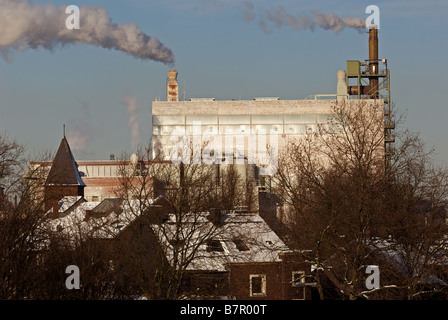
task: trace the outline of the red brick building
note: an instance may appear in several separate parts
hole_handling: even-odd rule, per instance
[[[313,284],[311,281],[311,265],[302,260],[300,253],[289,253],[280,253],[279,257],[281,261],[258,263],[229,263],[227,267],[229,271],[229,279],[230,295],[239,300],[311,300],[311,287]]]
[[[186,298],[192,293],[205,292],[211,298],[223,297],[241,299],[273,300],[288,299],[311,299],[311,293],[309,285],[311,274],[311,266],[300,258],[300,254],[291,251],[258,213],[251,213],[244,211],[233,211],[219,215],[219,228],[212,226],[217,223],[213,213],[191,213],[192,217],[185,216],[184,222],[188,224],[194,221],[195,227],[188,230],[201,238],[201,233],[216,229],[211,238],[204,243],[190,243],[198,253],[188,266],[183,284]],[[105,161],[90,161],[76,162],[71,152],[67,139],[63,137],[53,162],[43,163],[43,167],[50,167],[44,184],[45,206],[47,211],[52,208],[52,219],[48,226],[54,232],[78,232],[82,230],[99,240],[117,240],[133,228],[128,227],[142,212],[136,215],[130,209],[129,205],[118,200],[116,192],[119,186],[118,175],[118,166],[123,163],[115,160]],[[154,197],[151,206],[159,207],[164,218],[150,223],[150,247],[158,248],[164,252],[164,258],[169,265],[172,261],[173,239],[167,238],[169,234],[176,235],[175,228],[185,228],[175,224],[169,206],[164,204],[164,197]],[[163,225],[165,237],[160,238],[158,231]],[[174,228],[172,234],[169,228]]]

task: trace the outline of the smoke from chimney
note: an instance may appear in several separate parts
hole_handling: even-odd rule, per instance
[[[69,121],[67,129],[67,135],[70,141],[70,146],[73,151],[79,151],[85,155],[88,154],[85,150],[88,141],[91,140],[94,135],[92,126],[87,123],[76,120]]]
[[[331,30],[336,34],[346,27],[358,30],[360,32],[365,30],[366,28],[365,20],[360,18],[347,16],[347,17],[342,18],[333,13],[326,14],[316,10],[312,11],[310,15],[295,16],[289,13],[283,7],[279,7],[272,10],[264,10],[260,19],[259,20],[259,25],[265,34],[270,34],[273,30],[268,26],[272,24],[279,28],[284,27],[288,27],[294,30],[309,30],[313,31],[317,28],[321,28],[325,30]],[[250,2],[246,1],[245,6],[244,17],[246,21],[250,22],[256,19],[256,14],[254,5]]]
[[[147,35],[134,24],[114,24],[109,17],[106,9],[100,7],[80,6],[80,29],[67,29],[66,20],[69,16],[65,11],[67,6],[56,6],[52,4],[33,4],[25,0],[0,0],[0,54],[5,60],[9,60],[12,51],[23,51],[29,49],[37,49],[41,47],[48,50],[52,50],[59,46],[70,44],[88,44],[108,49],[118,50],[141,59],[158,61],[165,63],[174,63],[174,57],[173,52],[156,38]]]
[[[136,150],[136,149],[140,143],[139,122],[138,112],[140,111],[140,108],[135,98],[133,97],[127,96],[123,99],[123,103],[126,105],[127,109],[128,118],[128,122],[131,132],[131,140],[132,150]]]
[[[88,142],[93,139],[96,133],[93,126],[89,123],[91,119],[89,109],[89,103],[80,100],[81,105],[81,109],[77,113],[77,117],[72,118],[68,120],[67,127],[67,137],[69,138],[71,150],[79,152],[85,156],[89,155],[93,155],[94,151],[87,151],[86,148]]]

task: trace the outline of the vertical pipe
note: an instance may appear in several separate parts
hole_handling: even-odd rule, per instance
[[[369,74],[379,74],[378,65],[378,30],[375,28],[371,28],[369,31]],[[375,99],[379,97],[378,90],[378,77],[370,77],[371,97]]]

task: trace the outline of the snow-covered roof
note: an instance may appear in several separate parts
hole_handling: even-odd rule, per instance
[[[79,196],[65,196],[65,197],[61,199],[58,203],[58,213],[62,214],[63,213],[67,212],[70,208],[76,205],[83,197]],[[53,209],[49,210],[52,211]]]
[[[439,257],[435,255],[436,250],[433,249],[426,252],[418,250],[412,251],[404,249],[404,246],[390,239],[379,239],[373,239],[371,246],[375,253],[382,255],[385,258],[400,272],[404,275],[408,275],[410,270],[415,276],[423,269],[425,264],[431,263],[448,266],[448,258],[444,255]],[[430,274],[426,276],[423,276],[421,281],[428,284],[433,283],[437,283],[446,286],[448,284],[446,283],[435,275]],[[411,258],[413,265],[409,266],[406,261],[406,255]]]
[[[180,223],[174,214],[169,215],[167,221],[161,225],[153,225],[153,229],[166,251],[167,260],[173,263],[175,254],[176,235],[184,240],[182,246],[184,257],[188,257],[196,249],[194,257],[188,265],[187,270],[226,271],[226,263],[275,262],[279,261],[279,253],[290,251],[289,249],[258,214],[230,212],[223,217],[221,224],[216,225],[211,221],[209,212],[196,214],[189,214],[183,217]]]
[[[160,224],[152,224],[151,227],[165,252],[166,258],[172,263],[177,248],[175,239],[181,240],[182,244],[183,258],[188,259],[194,255],[188,265],[187,270],[226,271],[226,264],[231,263],[280,262],[279,253],[291,251],[258,214],[244,213],[232,211],[219,216],[219,224],[214,220],[209,212],[197,213],[185,213],[181,215],[167,214],[164,222]],[[113,201],[94,202],[80,201],[80,197],[66,197],[60,200],[59,214],[58,218],[46,220],[42,228],[55,234],[68,235],[70,240],[74,244],[87,237],[93,238],[110,239],[115,237],[140,215],[141,204],[139,200],[117,202]],[[108,208],[109,212],[105,215],[94,215],[99,208],[101,213],[103,208]],[[147,205],[154,204],[155,200],[150,200]],[[116,203],[115,208],[112,203]]]
[[[66,197],[60,200],[59,212],[60,214],[59,218],[51,219],[47,220],[41,227],[41,229],[53,233],[61,233],[69,238],[73,244],[86,237],[95,238],[111,239],[116,236],[140,215],[139,208],[141,204],[138,200],[132,200],[123,202],[121,201],[116,203],[116,208],[109,208],[114,210],[110,210],[107,215],[88,218],[89,214],[97,208],[101,207],[103,203],[112,199],[107,199],[100,202],[81,202],[79,197]],[[64,210],[70,210],[69,214],[64,214]]]

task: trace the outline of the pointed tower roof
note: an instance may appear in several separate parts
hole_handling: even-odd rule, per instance
[[[77,167],[78,167],[69,146],[67,139],[66,139],[65,134],[60,144],[59,148],[53,161],[53,163],[45,183],[46,186],[56,185],[73,186],[85,186],[85,184],[81,178],[80,174]]]

